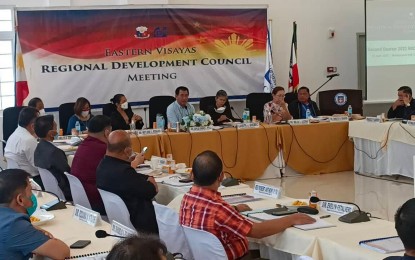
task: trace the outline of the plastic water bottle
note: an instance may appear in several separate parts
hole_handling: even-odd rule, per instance
[[[310,108],[309,110],[307,107],[306,114],[306,119],[309,119],[311,116]]]
[[[157,128],[160,129],[164,130],[165,123],[164,116],[161,114],[157,114],[156,119],[157,124]]]
[[[81,132],[81,126],[79,121],[76,121],[75,126],[75,128],[79,135]]]
[[[271,111],[268,111],[267,116],[266,114],[265,122],[269,124],[273,123],[272,122],[272,116]]]
[[[353,116],[352,115],[352,110],[353,112],[352,108],[352,107],[353,106],[349,105],[347,111],[349,117]]]
[[[131,120],[130,126],[130,130],[133,131],[136,129],[136,122],[133,120]]]
[[[249,108],[245,108],[243,112],[243,116],[242,116],[244,124],[245,123],[249,123],[250,121],[250,112]]]

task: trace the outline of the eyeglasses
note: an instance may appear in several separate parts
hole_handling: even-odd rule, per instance
[[[286,96],[284,95],[275,95],[275,96],[283,98]]]

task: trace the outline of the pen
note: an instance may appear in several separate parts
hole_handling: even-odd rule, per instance
[[[320,217],[320,219],[327,218],[328,218],[332,215],[324,215]]]

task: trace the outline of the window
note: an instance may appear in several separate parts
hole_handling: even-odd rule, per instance
[[[14,32],[13,9],[1,7],[0,12],[0,111],[8,107],[13,107],[15,104],[15,88],[13,51],[14,51]]]

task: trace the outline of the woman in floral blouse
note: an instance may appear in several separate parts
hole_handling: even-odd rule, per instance
[[[273,123],[290,120],[292,117],[289,112],[287,106],[287,105],[284,100],[285,95],[285,91],[283,87],[279,86],[278,86],[274,88],[272,92],[273,100],[265,104],[264,107],[263,114],[264,112],[264,122],[267,123]]]

